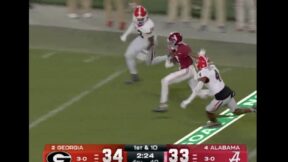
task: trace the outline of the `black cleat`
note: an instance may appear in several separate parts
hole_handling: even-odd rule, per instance
[[[155,112],[164,112],[168,111],[167,107],[158,107],[152,110]]]
[[[168,111],[168,105],[166,104],[162,104],[164,105],[161,105],[158,107],[152,110],[155,112],[164,112]]]
[[[205,128],[213,128],[222,126],[223,125],[219,122],[214,122],[208,121],[206,125],[202,126]]]
[[[128,85],[133,84],[139,81],[130,80],[126,80],[125,83],[126,84]]]
[[[126,81],[125,80],[125,84],[129,84],[127,85],[133,84],[140,81],[140,80],[137,74],[131,74],[131,79]]]
[[[257,110],[257,105],[256,105],[251,109],[253,113],[254,111],[256,114]]]

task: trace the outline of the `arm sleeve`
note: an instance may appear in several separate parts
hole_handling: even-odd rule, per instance
[[[128,28],[128,29],[121,35],[126,37],[133,31],[134,27],[133,21]]]
[[[204,83],[201,81],[199,81],[194,89],[192,93],[187,100],[188,102],[189,100],[189,103],[193,101],[197,95],[197,94],[203,87]]]

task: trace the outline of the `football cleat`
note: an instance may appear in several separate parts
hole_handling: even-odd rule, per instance
[[[133,74],[132,73],[131,78],[132,79],[125,81],[125,84],[132,84],[137,82],[140,81],[140,80],[137,74]]]
[[[152,110],[155,112],[164,112],[168,111],[168,105],[166,104],[161,104],[160,106]]]
[[[191,102],[184,100],[183,100],[180,105],[180,106],[182,109],[186,109],[188,104]]]
[[[251,107],[251,111],[256,113],[257,111],[257,105],[255,105],[252,109]]]
[[[202,127],[209,128],[220,127],[222,124],[219,122],[214,122],[208,121],[206,125],[205,125]]]

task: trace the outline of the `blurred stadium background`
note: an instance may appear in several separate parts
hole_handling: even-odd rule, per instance
[[[79,19],[71,20],[66,15],[65,0],[32,0],[34,8],[29,11],[30,16],[29,37],[29,109],[30,129],[29,142],[30,162],[41,162],[44,145],[49,143],[70,144],[76,143],[111,144],[117,143],[128,144],[154,143],[165,144],[175,142],[207,121],[204,111],[204,107],[210,100],[197,99],[186,110],[182,110],[179,105],[181,101],[189,95],[190,91],[186,82],[170,86],[169,107],[169,112],[162,114],[157,114],[150,111],[158,105],[160,94],[160,79],[172,71],[176,71],[177,67],[170,69],[165,69],[163,65],[147,66],[142,63],[138,64],[139,73],[142,80],[139,84],[128,86],[123,83],[129,77],[123,55],[129,43],[135,35],[131,35],[125,44],[119,40],[121,32],[116,29],[106,29],[104,24],[102,0],[93,0],[95,17],[90,19]],[[195,52],[202,48],[206,49],[210,58],[214,61],[219,68],[222,76],[226,83],[236,91],[236,100],[240,100],[252,92],[256,90],[256,33],[238,33],[233,29],[234,17],[234,1],[227,1],[227,7],[228,29],[227,33],[219,33],[212,30],[205,33],[199,33],[196,28],[201,8],[201,0],[194,0],[192,29],[178,26],[166,30],[163,22],[166,15],[166,0],[143,0],[143,4],[152,13],[150,18],[155,19],[156,28],[159,25],[159,43],[156,50],[157,55],[162,55],[166,53],[166,40],[164,36],[171,31],[177,30],[183,33],[185,41],[190,44]],[[256,162],[256,114],[247,114],[241,119],[208,140],[204,143],[233,143],[246,144],[249,152],[249,162]],[[131,13],[127,13],[127,21],[131,18]]]
[[[142,0],[142,4],[146,7],[149,8],[149,12],[151,13],[160,14],[166,14],[167,12],[167,8],[166,3],[167,5],[167,0]],[[229,20],[235,20],[235,15],[234,11],[235,1],[228,0],[227,2],[226,0],[227,18]],[[193,0],[192,13],[192,15],[196,17],[200,17],[200,13],[202,6],[202,0]],[[29,0],[33,3],[44,4],[63,5],[66,5],[66,1],[64,0]],[[99,9],[103,9],[103,0],[93,0],[93,7]],[[212,17],[214,18],[216,16],[212,13]],[[125,2],[130,1],[128,0],[124,0]],[[214,9],[212,9],[212,12],[213,12]]]

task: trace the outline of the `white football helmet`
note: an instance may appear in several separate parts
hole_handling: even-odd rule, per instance
[[[146,9],[142,6],[141,5],[137,5],[134,9],[133,15],[133,19],[137,24],[139,27],[144,25],[144,24],[148,19],[148,13]]]

